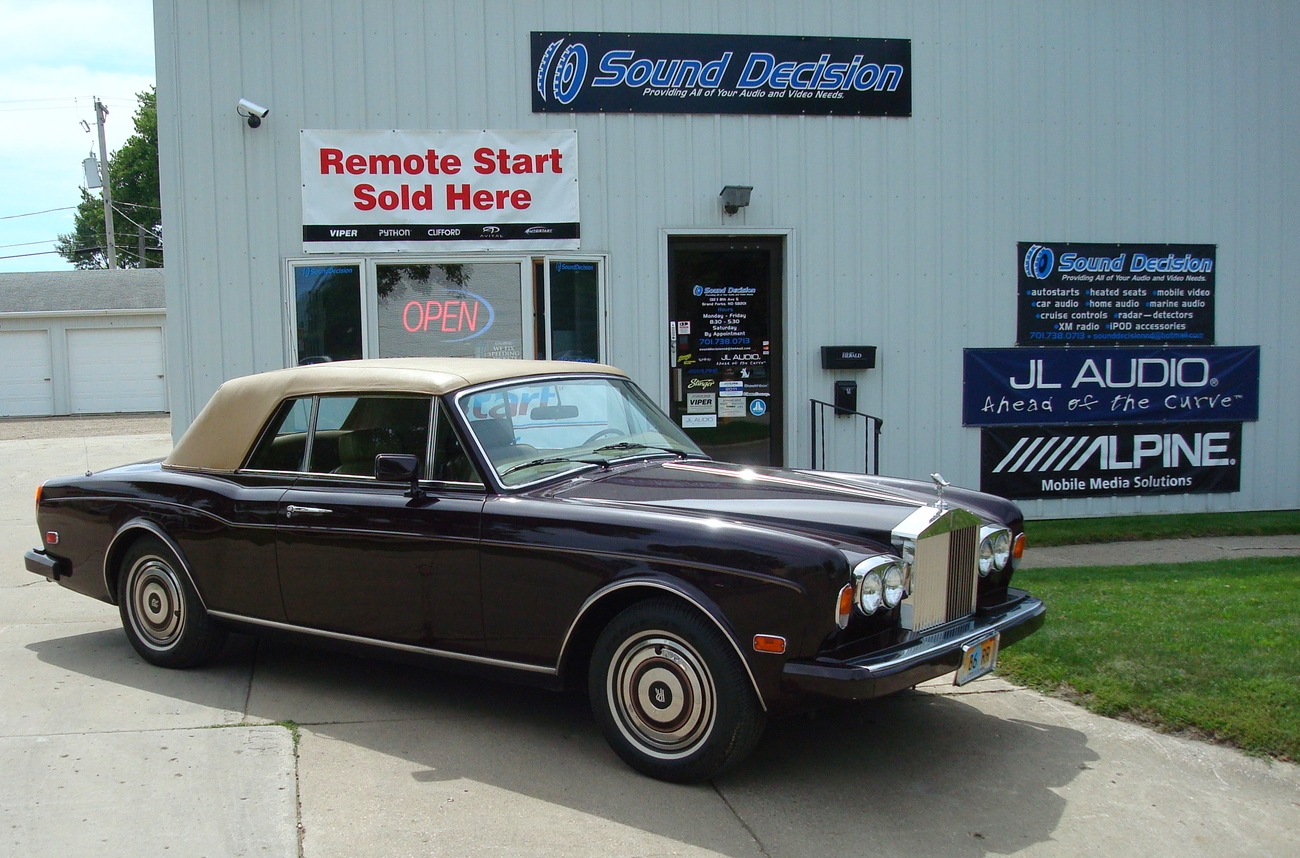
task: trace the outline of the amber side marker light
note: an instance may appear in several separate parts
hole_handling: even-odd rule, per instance
[[[37,486],[35,492],[35,507],[39,512],[39,509],[43,492],[44,484],[43,482]]]
[[[1026,545],[1026,535],[1023,532],[1016,537],[1013,545],[1012,554],[1013,558],[1017,560],[1022,559]]]
[[[837,601],[836,616],[836,623],[841,629],[847,626],[854,599],[854,590],[852,584],[846,584],[839,593]]]
[[[753,644],[755,651],[766,653],[780,654],[785,652],[786,648],[786,641],[783,637],[759,634],[754,636]]]

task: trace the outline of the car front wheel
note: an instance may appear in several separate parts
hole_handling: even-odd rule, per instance
[[[708,779],[740,761],[755,745],[763,730],[765,716],[739,656],[719,628],[685,603],[670,599],[654,599],[634,604],[615,617],[599,636],[594,650],[589,678],[591,706],[611,747],[632,767],[652,777],[677,782],[693,782]]]
[[[209,618],[175,555],[165,543],[154,537],[142,537],[132,544],[123,558],[118,579],[118,604],[124,628],[133,647],[142,658],[155,665],[172,668],[194,667],[210,661],[221,649],[227,635],[226,630]]]

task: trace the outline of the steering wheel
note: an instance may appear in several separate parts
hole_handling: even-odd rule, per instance
[[[626,433],[610,428],[606,428],[596,432],[584,441],[582,447],[590,444],[606,436],[622,436]]]

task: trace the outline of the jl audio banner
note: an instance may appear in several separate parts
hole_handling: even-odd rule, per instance
[[[1242,423],[1189,423],[1175,425],[1130,425],[1059,427],[1002,427],[981,429],[981,490],[1016,499],[1099,497],[1103,496],[1239,492]]]

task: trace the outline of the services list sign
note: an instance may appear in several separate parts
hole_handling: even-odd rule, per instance
[[[911,73],[910,40],[898,39],[705,34],[577,32],[531,32],[533,112],[614,112],[900,116],[911,116]]]
[[[1018,346],[1072,346],[1166,344],[1209,345],[1214,343],[1215,245],[1048,243],[1020,243],[1018,247]]]
[[[428,251],[435,249],[474,250],[569,250],[579,248],[577,141],[575,130],[521,131],[370,131],[306,130],[301,132],[301,159],[304,251],[310,253]]]
[[[1240,488],[1242,423],[1192,423],[1173,426],[1163,425],[1061,427],[1002,427],[981,429],[981,490],[1014,499],[1081,498],[1119,495],[1148,495],[1237,492]]]

